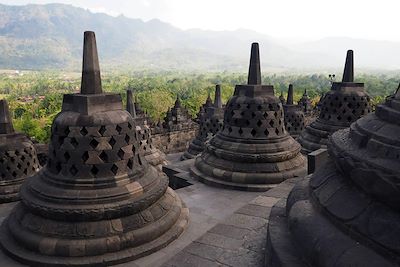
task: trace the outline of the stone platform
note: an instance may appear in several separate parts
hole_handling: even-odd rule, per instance
[[[264,261],[268,221],[271,207],[280,200],[282,196],[286,197],[296,180],[290,179],[266,192],[253,192],[230,190],[211,187],[197,181],[189,176],[189,166],[193,164],[192,160],[177,162],[182,154],[168,155],[167,159],[173,164],[167,167],[166,172],[182,179],[191,185],[175,190],[190,209],[190,223],[185,232],[168,246],[150,255],[128,263],[115,265],[121,267],[155,267],[162,266],[169,267],[202,266],[206,267],[219,266],[264,266]],[[0,250],[0,266],[11,267],[24,266],[6,256]],[[0,204],[0,222],[6,217],[15,204]]]

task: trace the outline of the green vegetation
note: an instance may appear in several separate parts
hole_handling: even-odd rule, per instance
[[[216,83],[220,83],[222,87],[222,94],[223,102],[226,102],[233,93],[235,84],[243,84],[247,82],[246,74],[232,73],[210,73],[204,74],[172,72],[160,72],[156,73],[143,71],[131,73],[109,73],[103,74],[103,91],[121,93],[125,102],[125,90],[129,88],[133,89],[142,108],[156,121],[163,118],[168,108],[172,107],[177,95],[181,98],[182,104],[188,108],[191,114],[195,116],[200,106],[205,102],[208,92],[213,96]],[[23,75],[11,72],[5,72],[0,75],[0,97],[5,98],[9,101],[10,108],[13,113],[15,128],[27,134],[39,142],[49,141],[51,124],[54,117],[61,109],[62,97],[63,93],[73,93],[78,91],[80,86],[80,73],[36,72],[27,72]],[[302,95],[305,88],[315,104],[320,96],[330,88],[330,82],[326,75],[319,74],[309,75],[268,75],[263,77],[264,84],[274,84],[276,94],[279,95],[281,91],[285,93],[290,82],[294,85],[295,93],[294,98],[296,102]],[[357,82],[364,82],[367,91],[372,98],[374,104],[382,102],[386,96],[392,94],[398,86],[400,76],[386,74],[376,75],[361,74],[357,78]]]

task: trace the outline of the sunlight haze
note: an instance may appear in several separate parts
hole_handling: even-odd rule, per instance
[[[337,36],[379,40],[400,41],[400,37],[397,33],[398,13],[400,2],[395,0],[367,1],[360,1],[338,0],[334,1],[318,0],[281,0],[277,1],[265,0],[248,0],[244,1],[230,0],[204,0],[200,1],[188,0],[136,0],[132,1],[122,0],[88,0],[84,1],[70,0],[49,1],[45,0],[0,0],[0,3],[10,5],[57,3],[64,3],[89,9],[93,12],[106,13],[113,16],[123,15],[130,18],[139,18],[147,21],[155,18],[171,24],[182,29],[189,29],[196,28],[208,30],[225,30],[248,29],[269,35],[273,37],[295,40],[315,40],[326,37]]]

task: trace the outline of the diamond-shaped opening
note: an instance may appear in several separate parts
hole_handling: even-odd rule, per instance
[[[337,117],[337,121],[338,119],[340,121],[342,118],[339,114]]]
[[[68,162],[71,157],[69,153],[67,152],[65,152],[64,155],[65,160]]]
[[[270,120],[269,125],[272,127],[274,127],[274,120]]]
[[[262,124],[262,121],[260,120],[258,120],[257,125],[259,128]]]
[[[18,170],[19,169],[23,166],[19,163],[17,165]]]
[[[18,176],[17,175],[17,174],[14,170],[12,173],[13,178],[14,177]]]
[[[89,143],[92,148],[94,149],[98,146],[99,142],[95,139],[92,139],[90,143]]]
[[[279,135],[279,131],[277,127],[275,130],[276,135]]]
[[[252,114],[252,118],[255,118],[256,117],[256,113],[254,112],[252,112],[251,116]]]
[[[117,132],[120,133],[121,133],[122,129],[122,126],[121,128],[118,124],[116,127]]]
[[[28,172],[28,169],[26,167],[23,172],[26,176]]]
[[[116,175],[118,171],[118,168],[114,163],[111,168],[111,170],[114,174],[115,175]]]
[[[15,155],[19,156],[18,155],[20,154],[19,150],[15,150]]]
[[[55,168],[58,174],[59,172],[60,174],[60,172],[62,169],[62,167],[60,163],[57,163],[55,167]]]
[[[107,162],[108,160],[108,156],[105,151],[102,151],[99,156],[99,157],[103,162]]]
[[[0,158],[0,163],[3,164],[4,162],[4,158]]]
[[[134,168],[133,167],[133,160],[131,159],[129,159],[127,163],[127,167],[130,169]]]
[[[10,166],[7,166],[6,168],[9,172],[11,170]]]
[[[239,132],[240,135],[244,134],[243,133],[243,131],[241,127],[238,132]]]
[[[254,129],[252,129],[251,133],[253,137],[257,134],[257,131]]]
[[[265,129],[264,133],[267,137],[269,135],[269,131],[266,129]]]
[[[82,130],[81,128],[80,132],[82,136],[86,136],[88,133],[87,129],[85,128],[87,127],[82,127]]]
[[[78,173],[78,169],[73,165],[72,165],[69,170],[70,173],[74,176]]]
[[[79,144],[76,139],[76,138],[73,137],[73,139],[72,137],[70,141],[71,145],[72,145],[76,148]]]
[[[119,149],[118,153],[117,153],[120,158],[123,159],[123,158],[125,154],[125,152],[121,149]]]
[[[65,136],[59,136],[58,141],[58,142],[61,146],[64,142]]]
[[[132,129],[132,127],[131,123],[128,122],[128,128],[131,129]]]
[[[106,131],[106,127],[105,126],[101,126],[99,130],[98,131],[100,135],[101,133],[102,137]]]
[[[65,131],[64,129],[64,133],[67,137],[69,135],[70,131],[69,127],[66,127]]]
[[[113,147],[115,145],[116,141],[112,136],[110,140],[109,139],[109,144]]]
[[[96,176],[98,174],[99,170],[95,165],[93,165],[90,171],[91,171],[92,174]]]
[[[348,122],[351,122],[352,121],[352,117],[350,116],[347,117]]]
[[[141,159],[140,155],[138,155],[138,161],[139,165],[143,165],[143,163]]]
[[[85,163],[89,158],[89,154],[87,151],[83,153],[85,154],[82,155],[82,159]]]
[[[269,103],[268,108],[271,112],[272,111],[274,110],[273,106],[274,105],[270,104]]]

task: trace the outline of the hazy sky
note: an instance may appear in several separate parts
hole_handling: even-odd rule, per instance
[[[94,12],[103,12],[115,16],[121,14],[133,18],[141,18],[145,20],[156,18],[170,23],[182,29],[195,28],[218,30],[234,30],[240,28],[250,29],[267,34],[274,37],[287,38],[314,39],[332,36],[343,36],[359,38],[400,41],[400,35],[398,29],[399,24],[400,0],[273,0],[80,0],[61,0],[57,1],[45,0],[0,0],[0,3],[14,5],[33,3],[41,4],[58,2],[86,8]]]

